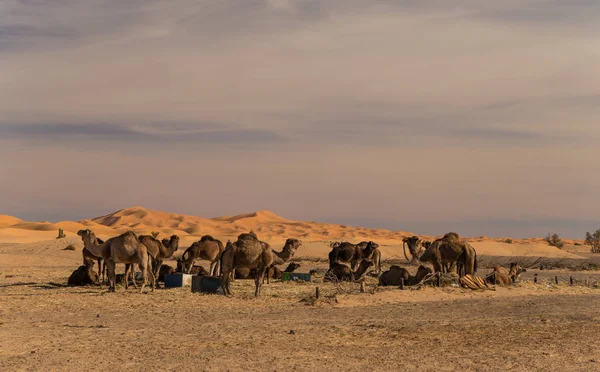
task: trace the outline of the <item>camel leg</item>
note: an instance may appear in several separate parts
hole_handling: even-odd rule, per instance
[[[140,291],[140,293],[142,293],[146,284],[148,277],[147,267],[148,265],[148,259],[142,255],[142,256],[138,264],[139,267],[142,273],[142,283]]]
[[[155,275],[152,269],[152,257],[149,256],[148,259],[150,265],[151,286],[152,290],[150,291],[154,292],[156,286],[158,274],[158,270],[157,269],[157,274]],[[157,267],[161,267],[159,266],[162,265],[162,260],[159,259],[158,262],[161,264]]]
[[[257,268],[257,273],[255,279],[256,288],[255,293],[255,297],[259,297],[261,290],[262,282],[264,279],[265,271],[269,268],[267,267],[263,268]]]
[[[221,282],[221,286],[225,295],[231,295],[231,277],[230,273],[224,273],[226,274],[222,275]]]
[[[114,292],[115,290],[116,283],[115,264],[114,260],[110,259],[104,261],[107,269],[107,274],[109,285],[108,291],[110,292]]]
[[[192,269],[195,262],[195,259],[191,259],[191,263],[190,261],[189,264],[187,271],[187,274],[190,274]],[[185,266],[184,269],[185,271]]]
[[[157,279],[159,275],[160,267],[162,266],[163,262],[163,260],[161,259],[155,259],[157,260],[153,260],[153,265],[155,266],[153,269],[153,273],[152,271],[154,282],[156,283],[156,287],[158,284]]]
[[[210,261],[209,270],[209,275],[213,276],[215,275],[214,272],[216,268],[216,265],[214,261],[212,261],[211,263]]]

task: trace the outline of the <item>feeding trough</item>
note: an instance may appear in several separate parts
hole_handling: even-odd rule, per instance
[[[221,287],[221,278],[216,276],[208,276],[201,275],[197,276],[193,276],[192,279],[191,290],[195,293],[199,292],[204,293],[223,293]]]
[[[311,282],[311,277],[310,273],[299,273],[291,272],[293,273],[287,272],[283,272],[282,275],[282,281],[302,281]]]
[[[192,282],[192,275],[188,274],[180,273],[176,273],[174,274],[169,274],[165,275],[165,288],[174,288],[179,287],[190,286]]]

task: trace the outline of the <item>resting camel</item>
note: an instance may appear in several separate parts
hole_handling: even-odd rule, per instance
[[[359,264],[357,269],[353,272],[351,268],[347,265],[339,262],[334,262],[330,267],[330,268],[324,277],[324,281],[359,281],[374,267],[374,262],[370,260],[362,260]]]
[[[332,249],[329,256],[330,269],[336,263],[348,264],[355,271],[360,261],[365,258],[375,256],[374,251],[379,246],[373,242],[366,242],[364,249],[359,245],[357,245],[347,242],[343,242],[338,244],[335,243],[331,245]]]
[[[301,265],[293,262],[292,262],[282,271],[276,267],[272,266],[266,271],[265,276],[271,279],[280,279],[283,277],[283,273],[286,272],[290,273],[295,271]],[[257,271],[255,268],[251,269],[245,268],[235,268],[235,279],[253,279],[257,276]]]
[[[179,237],[176,235],[172,235],[169,240],[163,238],[163,241],[168,242],[166,246],[160,241],[149,235],[142,235],[137,238],[145,246],[149,254],[152,258],[152,265],[153,275],[158,281],[159,271],[164,260],[171,257],[175,251],[177,251],[179,243]]]
[[[79,286],[86,285],[97,284],[99,280],[99,276],[97,272],[93,270],[93,268],[89,266],[82,265],[72,273],[68,279],[68,285]]]
[[[430,262],[433,266],[435,272],[447,273],[453,263],[460,265],[458,272],[459,276],[463,276],[467,274],[473,275],[477,270],[477,257],[475,249],[467,243],[461,242],[458,238],[458,234],[454,233],[448,233],[443,238],[435,240],[423,254],[418,258],[422,262]]]
[[[253,234],[241,234],[235,243],[231,243],[226,247],[221,256],[221,266],[222,284],[223,290],[226,295],[231,295],[231,281],[235,268],[257,268],[257,274],[255,281],[256,288],[254,296],[259,296],[262,284],[263,278],[267,269],[273,265],[281,265],[288,261],[302,244],[298,239],[287,239],[281,252],[274,252],[267,243],[261,241]]]
[[[96,260],[97,260],[98,268],[98,274],[102,276],[102,282],[104,282],[105,278],[106,267],[104,263],[104,266],[102,257],[97,257],[91,254],[91,252],[84,247],[82,250],[83,260],[83,265],[92,269]],[[101,238],[96,238],[97,244],[103,244],[104,242]]]
[[[199,265],[193,265],[192,268],[187,274],[198,276],[199,275],[204,276],[208,276],[210,275],[208,271],[203,267]],[[179,261],[177,263],[177,267],[176,272],[179,273],[184,273],[183,263]]]
[[[160,266],[158,273],[157,279],[157,283],[159,282],[163,282],[164,284],[165,279],[165,275],[168,275],[176,273],[176,271],[172,266],[164,264]]]
[[[496,284],[502,286],[507,286],[515,283],[518,278],[522,272],[526,272],[527,270],[516,263],[511,263],[509,271],[504,268],[500,266],[496,266],[491,273],[486,276],[486,281],[489,283],[494,284],[494,275],[496,278]]]
[[[419,284],[427,275],[432,273],[431,269],[422,265],[419,267],[415,276],[410,275],[407,269],[394,265],[387,271],[382,274],[379,278],[379,286],[400,286],[401,282],[401,279],[404,279],[404,285],[411,286]]]
[[[375,273],[379,275],[381,272],[381,252],[377,243],[371,242],[363,241],[358,244],[362,252],[361,253],[363,259],[372,260],[375,266]],[[372,246],[371,254],[367,254],[370,252],[366,249],[368,248],[370,242]]]
[[[209,271],[210,275],[218,275],[220,257],[224,249],[223,244],[220,240],[215,239],[209,235],[205,235],[197,242],[195,242],[186,250],[178,261],[182,262],[184,272],[185,271],[190,272],[195,260],[206,260],[210,262],[210,266]]]
[[[116,263],[137,264],[142,272],[143,282],[140,291],[143,291],[148,279],[148,269],[151,268],[151,258],[148,254],[146,247],[140,243],[135,233],[130,231],[108,240],[103,244],[98,244],[97,240],[93,232],[88,229],[78,231],[78,235],[83,238],[85,248],[89,250],[91,254],[97,257],[101,257],[105,260],[107,269],[107,274],[109,282],[109,291],[114,293],[116,285],[116,278],[115,267]],[[155,283],[152,271],[150,269],[152,288],[154,291]],[[128,273],[128,268],[126,268],[126,278]],[[126,289],[127,287],[127,279],[126,281]]]

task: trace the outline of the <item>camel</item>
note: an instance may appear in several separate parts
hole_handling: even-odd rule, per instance
[[[410,262],[416,262],[416,261],[421,254],[420,255],[421,252],[419,248],[420,239],[416,236],[411,236],[413,237],[407,237],[402,240],[403,244],[403,249],[406,260]],[[409,251],[411,255],[412,259],[409,259],[406,253],[406,246],[408,246]]]
[[[281,252],[274,252],[267,243],[261,241],[253,234],[244,234],[239,235],[236,243],[231,243],[226,247],[221,256],[221,264],[222,286],[223,290],[226,295],[231,295],[231,282],[235,268],[257,268],[257,274],[255,281],[255,296],[259,296],[262,284],[263,278],[267,269],[272,265],[280,265],[286,263],[294,254],[297,249],[301,247],[302,243],[296,239],[287,239]]]
[[[379,246],[373,242],[367,242],[363,250],[361,246],[347,242],[343,242],[338,244],[332,244],[332,249],[329,255],[330,268],[332,268],[334,263],[349,264],[352,270],[356,270],[358,265],[361,260],[376,255],[372,252]]]
[[[291,263],[282,271],[275,266],[271,266],[266,272],[265,277],[269,277],[271,279],[280,279],[283,277],[283,273],[286,272],[290,273],[295,271],[296,269],[300,267],[300,264],[295,263]],[[255,268],[251,269],[245,268],[235,268],[235,279],[253,279],[257,276],[257,271]]]
[[[204,276],[210,276],[210,273],[203,267],[199,265],[193,265],[192,268],[187,274],[194,275],[199,276],[197,275]],[[179,273],[184,273],[184,270],[183,263],[180,261],[177,262],[177,267],[176,272]]]
[[[396,265],[394,265],[387,271],[382,274],[379,278],[379,286],[400,286],[401,282],[401,279],[404,279],[404,284],[407,286],[411,286],[419,284],[427,275],[432,273],[432,270],[422,265],[419,267],[415,276],[410,275],[410,273],[406,269]]]
[[[423,254],[418,258],[422,262],[430,262],[433,266],[435,272],[440,272],[445,273],[449,272],[452,263],[456,263],[461,266],[458,271],[459,276],[463,276],[467,274],[473,275],[477,270],[477,257],[475,249],[467,243],[459,241],[457,233],[448,233],[443,238],[435,240]]]
[[[115,267],[116,263],[137,264],[142,272],[143,282],[140,291],[142,293],[148,279],[148,269],[151,268],[151,257],[148,253],[146,247],[140,243],[135,232],[129,231],[108,240],[103,244],[98,244],[97,240],[93,232],[88,229],[78,231],[78,235],[82,237],[86,249],[94,256],[103,258],[106,264],[109,283],[109,292],[114,292],[116,285],[116,278]],[[152,288],[154,292],[155,280],[152,271],[150,269]],[[126,267],[126,278],[128,273],[128,268]]]
[[[171,257],[175,251],[177,251],[179,243],[179,238],[177,235],[173,235],[168,239],[163,239],[163,241],[168,242],[167,245],[153,237],[149,235],[142,235],[137,238],[145,246],[149,254],[152,258],[152,265],[153,275],[158,281],[159,271],[164,260]]]
[[[381,274],[381,252],[377,243],[364,241],[358,244],[362,252],[361,253],[363,259],[372,260],[375,266],[375,272],[377,275]],[[367,249],[370,242],[372,245],[372,249],[369,255]]]
[[[184,271],[191,272],[191,269],[194,263],[197,259],[210,261],[209,273],[214,276],[218,275],[219,265],[219,261],[224,249],[222,242],[209,235],[205,235],[197,242],[195,242],[186,250],[178,261],[182,262]]]
[[[165,279],[165,275],[173,274],[177,271],[172,267],[168,265],[167,265],[162,264],[164,265],[161,265],[158,271],[157,282],[163,282],[164,284]]]
[[[500,266],[496,266],[491,273],[486,276],[486,282],[494,284],[494,275],[496,278],[496,285],[507,286],[515,283],[518,278],[522,272],[526,272],[527,270],[516,263],[511,263],[509,271],[504,268]]]
[[[106,269],[105,262],[103,266],[103,261],[102,257],[94,256],[85,246],[82,250],[83,260],[83,265],[90,268],[93,268],[95,259],[97,260],[98,268],[98,274],[102,276],[102,282],[104,282]],[[104,244],[104,242],[101,238],[96,238],[97,244]]]
[[[97,284],[99,280],[99,276],[97,272],[93,270],[93,268],[89,266],[82,265],[72,273],[68,279],[68,285],[77,286]]]
[[[330,268],[324,277],[324,281],[352,281],[357,282],[363,279],[366,274],[373,268],[374,262],[371,260],[362,259],[357,268],[353,273],[351,267],[343,263],[338,262],[334,262],[330,267]]]

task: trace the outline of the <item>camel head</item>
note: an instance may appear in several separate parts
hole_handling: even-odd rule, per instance
[[[509,276],[510,276],[513,283],[517,280],[521,273],[528,271],[517,263],[511,263],[510,265]]]
[[[302,246],[302,242],[300,240],[292,238],[288,238],[290,239],[287,239],[284,246],[283,251],[287,251],[292,255],[294,254],[296,250]]]
[[[330,248],[334,249],[340,246],[341,244],[341,242],[331,242],[330,244]]]
[[[364,255],[368,257],[369,256],[372,254],[374,250],[378,248],[379,246],[378,244],[372,241],[368,241],[364,248]]]
[[[93,244],[97,244],[97,239],[94,233],[89,229],[82,229],[84,230],[79,230],[77,233],[82,239],[84,243]]]
[[[431,268],[420,265],[415,276],[421,280],[426,276],[433,273],[432,269]]]
[[[286,272],[292,272],[298,269],[301,265],[295,262],[293,262],[288,265],[288,267],[283,271]]]
[[[403,239],[403,247],[405,258],[409,261],[411,261],[406,254],[405,244],[406,245],[407,245],[413,261],[419,258],[418,251],[418,246],[420,242],[420,239],[416,236],[411,236],[413,237],[408,237]]]

